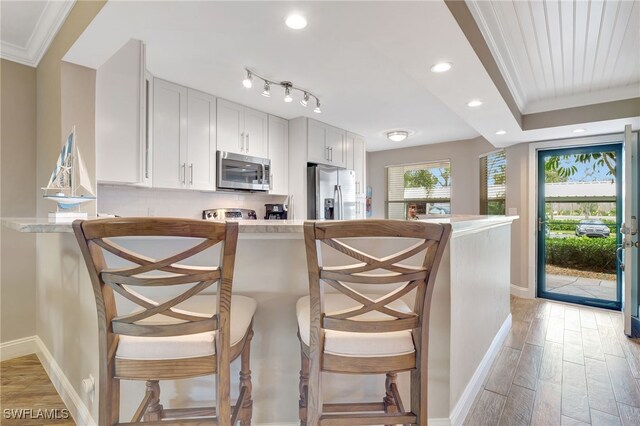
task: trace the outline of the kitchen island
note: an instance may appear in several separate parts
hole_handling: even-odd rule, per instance
[[[518,217],[490,216],[454,216],[433,218],[425,221],[452,223],[453,233],[438,273],[431,312],[429,367],[429,424],[461,424],[474,399],[511,325],[509,302],[511,222]],[[297,425],[298,401],[299,348],[294,302],[308,291],[306,261],[301,221],[259,221],[240,221],[233,292],[254,297],[258,303],[254,326],[255,334],[252,344],[253,424]],[[97,417],[97,399],[83,393],[81,383],[90,374],[97,378],[97,332],[95,306],[86,271],[70,225],[50,224],[45,220],[5,219],[2,224],[17,231],[38,233],[37,286],[39,354],[63,396],[79,423],[84,424]],[[384,377],[345,376],[327,373],[325,381],[325,401],[380,400],[384,395]],[[213,401],[213,378],[207,377],[163,384],[161,400],[166,407],[204,404]],[[143,393],[144,383],[122,383],[122,419],[130,418]],[[408,401],[408,377],[406,373],[398,376],[403,400]],[[183,240],[169,239],[166,254],[186,245]],[[132,249],[142,249],[149,240],[132,238],[128,243]],[[238,365],[233,365],[232,378],[237,377]],[[237,378],[232,384],[232,396],[236,391]],[[166,252],[158,249],[157,256]]]

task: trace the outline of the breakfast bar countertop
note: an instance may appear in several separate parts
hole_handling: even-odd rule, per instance
[[[239,232],[246,234],[302,234],[304,220],[245,220],[239,222]],[[452,223],[454,233],[479,227],[513,221],[519,216],[493,216],[471,215],[435,215],[430,217],[425,217],[424,221],[440,223]],[[48,218],[1,218],[2,226],[24,233],[73,233],[71,223],[57,223],[49,221]]]

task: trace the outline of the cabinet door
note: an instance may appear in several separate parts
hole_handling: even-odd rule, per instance
[[[345,168],[351,170],[355,170],[354,165],[354,142],[356,135],[347,131],[345,139],[345,153],[346,163]],[[357,180],[357,175],[356,178]]]
[[[187,147],[187,186],[192,189],[205,190],[215,190],[215,157],[216,101],[214,96],[194,90],[188,88],[187,129],[188,140]]]
[[[327,131],[327,145],[329,148],[329,163],[338,167],[346,168],[345,147],[346,137],[346,133],[345,131],[334,127],[328,126]]]
[[[244,136],[245,140],[244,147],[244,153],[252,156],[266,158],[268,155],[268,115],[265,113],[245,107],[244,110]]]
[[[270,194],[288,195],[288,121],[281,118],[269,115],[269,119],[268,126],[269,130],[268,143],[268,157],[271,161],[271,185]]]
[[[355,171],[356,181],[356,197],[366,197],[366,147],[364,138],[356,135],[353,140],[353,170]]]
[[[329,160],[329,153],[327,141],[327,130],[328,126],[323,123],[309,119],[307,131],[308,133],[308,162],[323,164],[332,164]]]
[[[216,137],[217,150],[237,153],[241,154],[244,153],[244,106],[222,99],[217,99],[217,139]]]
[[[186,188],[186,177],[187,172],[186,157],[187,129],[186,123],[187,115],[187,88],[159,79],[154,79],[154,139],[153,162],[154,176],[153,183],[154,187],[165,188]]]
[[[144,158],[145,150],[144,138],[145,110],[145,77],[144,44],[137,40],[131,40],[96,70],[96,123],[95,127],[96,147],[96,168],[98,182],[130,184],[150,184]]]

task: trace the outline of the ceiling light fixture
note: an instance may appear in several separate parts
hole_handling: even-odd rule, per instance
[[[505,135],[507,132],[504,130],[499,130],[494,134],[499,135]]]
[[[262,93],[261,94],[266,97],[270,97],[270,83],[266,81],[264,83],[264,88]]]
[[[452,65],[451,63],[447,62],[441,62],[434,65],[430,68],[431,72],[438,73],[442,73],[447,71],[451,69]]]
[[[483,104],[482,101],[475,99],[476,100],[472,100],[469,102],[467,104],[468,107],[478,107],[482,105]]]
[[[409,136],[409,131],[397,130],[395,131],[391,131],[386,134],[387,138],[394,142],[400,142],[404,140]]]
[[[307,107],[309,101],[313,97],[316,101],[316,107],[314,110],[315,113],[321,113],[320,106],[320,101],[318,97],[308,90],[297,87],[289,81],[277,81],[269,79],[258,74],[248,68],[245,68],[247,75],[243,82],[243,86],[247,88],[251,88],[253,84],[252,81],[254,77],[264,82],[262,95],[266,97],[271,97],[270,90],[271,85],[275,85],[283,87],[285,90],[284,102],[290,103],[293,101],[292,92],[297,90],[303,94],[303,98],[299,101],[302,106]]]
[[[582,133],[586,131],[586,129],[582,128],[577,128],[579,129],[575,129],[574,128],[573,133]]]
[[[291,14],[286,18],[285,22],[288,27],[292,29],[296,29],[296,30],[305,28],[307,25],[307,20],[302,16],[298,14]]]
[[[252,82],[252,75],[250,71],[247,71],[247,75],[243,82],[242,82],[244,87],[248,89],[252,88],[253,83]]]
[[[309,94],[306,92],[304,92],[304,96],[300,103],[302,106],[307,107],[308,105],[309,98]]]

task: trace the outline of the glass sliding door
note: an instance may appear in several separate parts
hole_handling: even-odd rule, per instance
[[[616,252],[621,243],[620,229],[622,218],[622,144],[607,144],[601,145],[538,151],[538,246],[537,293],[539,297],[619,310],[621,306],[621,272]]]

